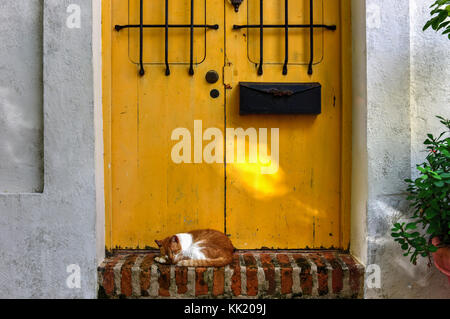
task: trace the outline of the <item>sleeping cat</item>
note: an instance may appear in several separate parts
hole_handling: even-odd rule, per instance
[[[231,263],[234,250],[235,250],[229,238],[224,234],[218,231],[209,229],[205,230],[196,230],[186,233],[182,233],[171,236],[161,240],[154,240],[160,249],[160,256],[154,258],[156,262],[164,264],[173,264],[178,266],[193,267],[199,266],[208,267],[222,267]]]

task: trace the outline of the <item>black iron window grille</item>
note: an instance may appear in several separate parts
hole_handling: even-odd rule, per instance
[[[140,68],[139,73],[142,77],[145,73],[143,58],[143,34],[145,28],[165,28],[165,66],[166,68],[165,73],[168,77],[170,75],[169,54],[168,36],[170,28],[190,28],[190,57],[189,74],[194,75],[193,61],[194,57],[194,28],[215,29],[215,30],[220,29],[218,24],[211,25],[205,24],[194,24],[194,0],[191,0],[190,9],[190,24],[169,24],[169,0],[165,0],[165,24],[152,24],[154,25],[144,24],[143,20],[144,6],[144,0],[140,0],[140,19],[139,24],[119,25],[115,25],[115,30],[118,31],[128,28],[139,28],[139,62]]]
[[[310,40],[310,59],[308,65],[308,74],[313,75],[314,47],[314,28],[323,28],[327,30],[336,30],[336,25],[314,24],[314,0],[310,0],[310,24],[289,24],[288,14],[289,12],[289,5],[288,0],[285,0],[285,23],[280,25],[268,24],[264,24],[264,19],[263,0],[260,0],[260,24],[236,25],[232,28],[236,30],[246,28],[259,28],[260,32],[260,43],[259,47],[260,51],[260,60],[258,68],[258,75],[263,75],[264,53],[264,28],[284,28],[285,32],[285,58],[282,71],[283,75],[287,75],[288,71],[289,55],[289,28],[309,28]]]

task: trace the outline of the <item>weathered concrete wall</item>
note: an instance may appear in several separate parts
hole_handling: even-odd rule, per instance
[[[92,0],[43,0],[43,84],[44,172],[44,190],[42,194],[0,194],[0,298],[18,297],[23,298],[73,298],[80,297],[91,298],[96,296],[96,208],[95,165],[94,98],[92,32]],[[37,1],[2,1],[0,15],[11,18],[16,15],[33,18],[38,10]],[[70,3],[81,5],[81,28],[70,29],[66,26],[67,8]],[[67,265],[77,264],[81,271],[81,289],[69,289],[65,281],[69,275],[66,271]],[[19,93],[11,91],[10,98],[17,99],[17,104],[24,108],[27,101],[18,98]],[[27,36],[24,29],[19,28],[13,38],[19,39]],[[29,74],[17,72],[14,77],[22,80]],[[14,11],[18,4],[29,5],[19,12]],[[14,81],[1,84],[12,90]],[[0,61],[6,60],[3,47]],[[20,61],[13,59],[15,69]],[[31,57],[26,66],[36,59]]]
[[[367,31],[367,125],[368,175],[367,229],[368,249],[368,264],[378,264],[381,268],[383,286],[388,285],[392,280],[406,292],[406,287],[397,281],[404,276],[399,271],[401,262],[407,263],[398,252],[394,250],[394,254],[389,253],[391,241],[389,237],[392,219],[400,212],[406,209],[407,204],[404,200],[405,186],[403,180],[410,177],[410,152],[411,146],[409,112],[410,80],[410,44],[408,28],[410,23],[409,8],[409,1],[369,0],[366,3],[368,24]],[[379,292],[384,297],[390,297],[388,290]],[[369,289],[367,297],[371,297],[372,290]],[[380,11],[380,20],[376,16]]]
[[[422,29],[429,17],[429,10],[427,1],[414,1],[411,5],[411,14],[412,18],[411,31],[411,114],[412,140],[412,163],[414,168],[416,163],[422,163],[424,158],[423,145],[426,133],[432,133],[436,135],[442,131],[442,126],[434,115],[440,115],[450,119],[450,41],[447,36],[444,36],[430,29],[422,33]]]
[[[351,244],[350,246],[351,254],[357,258],[361,263],[366,263],[367,259],[367,196],[368,192],[367,143],[367,74],[366,65],[367,61],[366,30],[366,10],[365,1],[357,0],[352,0],[352,77],[353,81],[352,90],[352,131],[359,134],[353,134],[352,143],[352,159],[351,218]]]
[[[427,133],[440,134],[444,128],[434,116],[440,115],[450,119],[450,39],[430,29],[424,33],[422,29],[429,17],[429,7],[431,1],[414,0],[410,3],[411,24],[410,28],[411,58],[410,115],[411,123],[411,175],[414,179],[417,175],[416,164],[422,163],[426,156],[423,143]],[[391,274],[392,281],[388,286],[391,296],[405,296],[405,290],[410,298],[450,298],[450,286],[446,278],[434,268],[428,269],[424,259],[419,266],[413,267],[408,264],[404,266],[405,271],[401,282],[395,280],[395,273]],[[404,256],[401,260],[401,266],[406,262]],[[399,248],[392,249],[398,256]]]
[[[354,171],[353,183],[365,184],[360,178],[367,166],[367,194],[353,193],[352,215],[363,221],[366,215],[367,221],[365,225],[353,225],[352,230],[356,227],[367,227],[367,233],[357,232],[352,235],[352,250],[367,264],[378,264],[381,269],[381,289],[371,289],[366,286],[366,298],[450,298],[450,290],[446,278],[433,268],[428,269],[424,260],[417,266],[410,265],[408,258],[402,256],[402,251],[389,235],[392,223],[405,215],[408,209],[405,191],[406,187],[403,180],[410,177],[416,162],[421,162],[425,155],[421,150],[425,134],[430,131],[438,131],[433,118],[434,114],[449,115],[449,98],[448,85],[450,81],[449,62],[450,41],[445,37],[430,31],[425,34],[421,30],[428,16],[429,1],[415,0],[392,1],[388,0],[366,0],[366,36],[354,37],[357,47],[364,47],[363,40],[366,47],[365,65],[355,56],[354,73],[359,74],[355,81],[364,80],[367,94],[366,99],[359,100],[356,120],[366,121],[365,124],[354,125],[354,145],[361,145],[363,139],[367,140],[366,149],[354,149]],[[367,253],[359,242],[367,243]],[[361,7],[354,0],[354,8]],[[367,151],[367,157],[363,154]]]
[[[42,0],[21,1],[9,0],[1,0],[0,5],[0,143],[0,193],[28,193],[41,192],[43,188],[43,135],[42,130],[43,115],[42,56]]]
[[[0,192],[15,192],[19,194],[0,193],[0,297],[92,298],[96,296],[96,267],[104,246],[101,105],[100,76],[99,1],[79,0],[42,0],[42,10],[38,0],[16,1],[5,0],[0,3],[0,28],[6,28],[6,21],[15,24],[14,15],[24,20],[13,29],[0,30],[0,137],[0,167],[8,167],[7,174],[0,171]],[[450,297],[447,279],[434,269],[428,269],[424,262],[415,267],[410,264],[390,237],[391,223],[406,214],[407,208],[403,179],[414,175],[414,165],[423,160],[422,143],[426,132],[439,132],[440,128],[433,115],[439,114],[450,117],[450,56],[450,40],[432,31],[422,33],[421,28],[428,16],[428,2],[420,0],[353,0],[354,45],[353,130],[352,253],[367,265],[378,264],[381,268],[381,289],[366,289],[366,297],[371,298],[431,298]],[[81,289],[71,289],[66,286],[66,267],[75,263],[81,268]],[[70,29],[66,25],[68,4],[81,5],[81,28]],[[38,27],[43,20],[43,33],[26,33],[31,28]],[[28,169],[13,171],[15,160]],[[43,136],[44,160],[39,156]],[[43,68],[34,61],[43,57]],[[42,190],[42,194],[25,194]],[[23,45],[30,50],[19,50]]]

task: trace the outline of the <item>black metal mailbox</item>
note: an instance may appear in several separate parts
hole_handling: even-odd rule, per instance
[[[321,83],[270,83],[240,82],[240,115],[254,114],[321,114]]]

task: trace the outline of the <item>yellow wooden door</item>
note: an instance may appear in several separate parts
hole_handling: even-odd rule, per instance
[[[219,30],[196,28],[193,34],[193,75],[189,75],[190,63],[190,28],[169,28],[168,33],[168,60],[171,74],[166,74],[165,55],[165,28],[145,28],[143,35],[143,58],[145,75],[140,76],[140,28],[125,28],[119,31],[114,30],[116,25],[140,25],[140,0],[116,0],[105,2],[104,9],[111,13],[111,20],[105,21],[106,37],[111,36],[104,43],[111,59],[105,59],[105,68],[111,68],[111,75],[105,86],[110,85],[110,111],[105,113],[105,120],[111,135],[105,139],[110,155],[106,162],[111,186],[107,199],[107,245],[111,247],[132,248],[154,246],[154,240],[175,233],[193,228],[211,227],[217,229],[224,229],[224,172],[222,164],[192,164],[178,165],[171,160],[172,141],[171,137],[174,130],[180,126],[193,132],[194,119],[202,119],[205,127],[224,127],[224,90],[220,80],[215,85],[205,82],[205,74],[210,70],[222,70],[224,60],[223,5],[216,1],[195,0],[194,17],[196,24],[219,24]],[[191,19],[190,0],[169,1],[168,19],[170,25],[189,24]],[[143,21],[147,24],[165,25],[165,0],[151,1],[143,0]],[[210,95],[212,88],[220,91],[220,98],[213,99]]]
[[[279,128],[279,171],[274,174],[260,174],[259,164],[227,165],[226,206],[227,231],[237,246],[243,248],[267,247],[272,248],[316,248],[345,247],[347,240],[343,237],[346,232],[343,219],[348,209],[345,205],[348,194],[345,184],[349,173],[343,166],[348,159],[349,149],[344,144],[345,117],[349,109],[349,100],[346,91],[350,82],[346,65],[350,48],[348,40],[349,22],[349,9],[347,1],[328,0],[313,0],[313,24],[337,25],[335,31],[324,28],[314,28],[312,75],[309,71],[310,53],[310,28],[289,28],[288,33],[288,55],[287,74],[282,74],[285,58],[285,28],[268,28],[263,30],[263,74],[259,76],[260,58],[260,28],[232,29],[236,25],[260,25],[261,2],[263,4],[263,25],[284,25],[286,20],[285,0],[246,0],[237,15],[230,7],[226,11],[226,55],[230,76],[224,80],[233,88],[227,90],[226,117],[227,127]],[[322,86],[322,113],[318,115],[239,115],[239,82],[319,82]],[[288,24],[308,25],[310,21],[310,0],[288,1]],[[343,81],[348,81],[346,89]]]
[[[313,0],[313,55],[312,74],[308,74],[311,55],[311,29],[303,26],[311,23],[310,0],[288,1],[288,25],[294,25],[288,32],[288,61],[286,65],[285,28],[270,26],[286,24],[285,0],[244,0],[237,13],[230,0],[142,0],[142,18],[140,0],[104,0],[103,11],[105,159],[106,227],[107,248],[142,248],[154,246],[154,239],[197,228],[213,228],[226,231],[237,248],[347,248],[349,234],[350,124],[350,6],[347,0]],[[241,82],[321,83],[322,89],[322,111],[320,115],[293,114],[287,115],[239,115],[239,86]],[[204,134],[208,128],[217,129],[224,139],[228,138],[226,128],[268,130],[267,148],[278,141],[271,137],[271,129],[279,129],[277,170],[271,174],[262,174],[261,167],[269,165],[259,157],[257,163],[250,163],[249,156],[256,140],[246,139],[246,163],[236,163],[225,156],[228,144],[223,141],[222,159],[210,164],[203,157],[208,140]],[[182,158],[190,147],[189,162],[175,162],[172,153],[182,138],[179,129],[190,132],[189,147],[175,150]],[[208,83],[205,78],[209,71],[215,71],[218,76],[217,83]],[[263,42],[260,37],[261,4],[263,2]],[[263,139],[260,133],[257,137],[259,156]],[[336,26],[336,30],[324,29],[323,24]],[[260,53],[261,41],[263,45],[263,60]],[[191,34],[190,22],[196,25]]]

